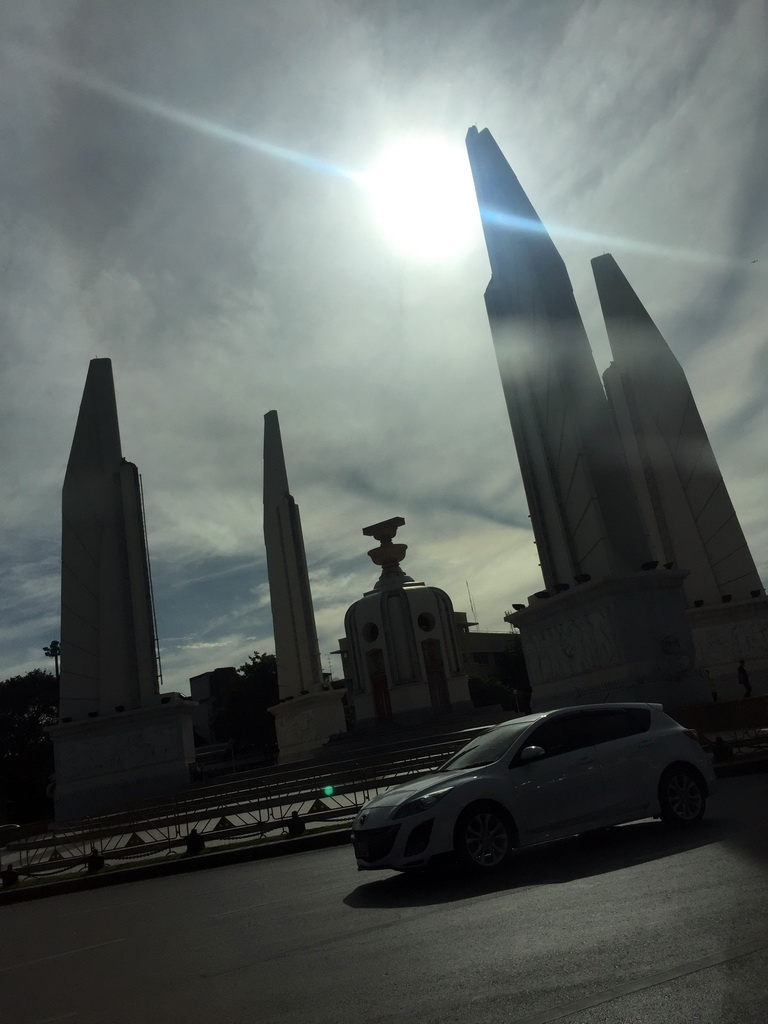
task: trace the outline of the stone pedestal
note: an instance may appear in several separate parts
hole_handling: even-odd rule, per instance
[[[344,690],[323,690],[292,698],[268,709],[275,719],[280,764],[309,759],[319,753],[330,736],[347,731],[343,703]]]
[[[720,701],[743,698],[744,690],[737,682],[737,668],[739,661],[743,658],[755,696],[764,695],[768,690],[768,598],[762,596],[754,599],[689,609],[688,613],[700,666],[708,671],[715,682]]]
[[[54,745],[55,773],[55,821],[60,823],[98,814],[128,809],[146,800],[169,796],[187,787],[190,781],[189,768],[195,757],[192,721],[192,714],[197,704],[174,695],[162,699],[168,702],[106,716],[91,717],[72,722],[63,722],[48,729]]]
[[[573,589],[547,597],[531,597],[529,606],[504,618],[520,631],[531,687],[534,712],[566,705],[630,700],[659,702],[669,708],[711,700],[707,682],[695,668],[696,654],[682,595],[683,571],[656,569],[603,580],[584,582]]]

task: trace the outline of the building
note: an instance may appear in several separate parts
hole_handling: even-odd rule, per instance
[[[234,667],[225,667],[202,673],[190,678],[190,695],[197,704],[192,716],[195,734],[196,746],[223,742],[216,736],[215,729],[216,713],[228,696],[243,682]]]

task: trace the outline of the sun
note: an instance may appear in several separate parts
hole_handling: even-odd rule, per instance
[[[469,250],[476,236],[479,220],[470,169],[465,151],[442,140],[424,137],[402,139],[386,151],[371,171],[359,177],[360,182],[368,193],[375,218],[386,236],[397,249],[416,258],[431,260],[450,258]]]

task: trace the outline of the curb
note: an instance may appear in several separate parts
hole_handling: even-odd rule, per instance
[[[178,857],[169,861],[110,870],[102,874],[97,874],[36,885],[28,888],[11,888],[0,890],[0,905],[9,904],[44,898],[70,892],[76,892],[162,876],[187,873],[215,867],[271,858],[296,853],[340,846],[349,842],[351,829],[346,827],[323,833],[276,841],[259,846],[246,847],[230,850],[212,851],[187,857]]]
[[[759,756],[729,761],[720,762],[712,766],[718,778],[758,773],[768,771],[768,756],[763,755]]]

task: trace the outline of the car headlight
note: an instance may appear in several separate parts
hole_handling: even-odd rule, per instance
[[[410,800],[399,806],[393,815],[394,818],[400,818],[420,813],[428,809],[438,802],[455,787],[450,786]]]

